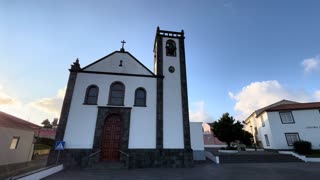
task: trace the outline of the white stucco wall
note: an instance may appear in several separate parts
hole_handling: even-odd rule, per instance
[[[93,65],[86,68],[85,67],[85,71],[90,71],[107,72],[122,73],[133,74],[137,74],[152,75],[152,73],[151,73],[135,60],[127,53],[116,52],[110,56],[100,61]],[[120,62],[121,59],[123,61],[121,66],[119,66]]]
[[[183,132],[182,107],[181,92],[180,69],[180,63],[179,44],[178,39],[174,38],[163,38],[163,72],[164,76],[163,87],[163,147],[168,149],[173,148],[184,148]],[[170,56],[166,56],[166,51],[165,46],[167,39],[171,39],[175,41],[177,50],[176,51],[176,57]],[[172,65],[175,69],[175,73],[169,73],[168,68]]]
[[[269,119],[271,128],[272,139],[273,149],[291,149],[294,147],[288,145],[285,137],[285,133],[298,133],[301,140],[311,141],[313,149],[320,149],[320,114],[318,109],[312,110],[301,110],[291,111],[295,122],[294,124],[282,124],[280,117],[279,112],[268,112]]]
[[[274,145],[272,140],[274,136],[273,135],[271,132],[270,126],[270,122],[268,118],[268,114],[265,112],[263,112],[260,116],[256,118],[256,124],[258,131],[258,135],[259,141],[261,141],[264,148],[267,149],[274,149],[273,146]],[[268,137],[269,142],[269,146],[267,145],[265,135],[269,136]],[[262,116],[264,121],[264,127],[261,120],[261,119]]]
[[[0,165],[6,165],[8,164],[25,162],[32,160],[30,155],[33,151],[34,132],[29,130],[16,129],[5,127],[0,126]],[[11,142],[13,137],[20,137],[18,144],[16,149],[10,149]]]
[[[204,150],[203,132],[202,129],[202,122],[190,122],[190,126],[191,140],[191,148],[194,150]]]
[[[155,148],[156,142],[156,79],[154,78],[130,76],[121,76],[101,74],[78,73],[76,83],[72,100],[64,139],[66,142],[66,148],[92,148],[97,117],[98,106],[106,106],[108,102],[109,88],[112,82],[119,81],[125,85],[125,92],[124,107],[132,107],[130,125],[129,144],[129,148]],[[97,85],[99,88],[98,105],[83,105],[84,100],[87,87],[93,84]],[[135,90],[139,87],[144,87],[147,93],[147,107],[133,107]]]

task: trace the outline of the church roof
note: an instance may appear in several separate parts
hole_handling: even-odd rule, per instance
[[[41,127],[37,125],[24,120],[6,113],[0,111],[0,126],[12,128],[19,129],[29,130],[33,131],[38,129]]]
[[[156,75],[143,64],[136,58],[130,53],[126,51],[114,51],[114,52],[107,55],[86,66],[81,69],[83,71],[88,71],[88,69],[89,69],[101,62],[101,61],[108,60],[108,58],[118,53],[122,53],[126,54],[131,58],[129,59],[133,59],[138,65],[142,67],[147,74],[147,75],[151,76],[155,76],[156,78]]]

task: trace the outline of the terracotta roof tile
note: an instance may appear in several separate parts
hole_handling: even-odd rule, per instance
[[[266,111],[275,111],[292,110],[296,110],[313,109],[320,109],[320,102],[313,102],[311,103],[300,103],[288,104],[284,104],[273,107],[266,109]]]
[[[0,126],[8,127],[13,128],[19,129],[32,130],[32,131],[36,130],[40,128],[41,127],[37,125],[24,120],[11,115],[0,111]]]

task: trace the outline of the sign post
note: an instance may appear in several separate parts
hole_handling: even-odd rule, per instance
[[[60,155],[60,151],[63,150],[64,150],[65,145],[65,141],[56,141],[55,146],[55,150],[58,150],[58,156],[56,162],[56,164],[58,164]]]

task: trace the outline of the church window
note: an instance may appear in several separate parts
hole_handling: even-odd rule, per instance
[[[172,73],[176,70],[175,69],[173,66],[170,66],[168,69],[169,72]]]
[[[88,87],[86,91],[86,95],[84,104],[89,104],[96,105],[97,103],[99,89],[96,85],[92,85]]]
[[[176,45],[174,41],[172,40],[168,40],[166,43],[166,55],[169,56],[176,56]]]
[[[135,92],[135,97],[134,106],[146,106],[146,93],[145,89],[144,89],[140,87],[141,88],[137,88]]]
[[[109,99],[109,103],[107,104],[111,105],[115,105],[122,106],[124,105],[124,103],[125,87],[121,82],[115,82],[111,84],[110,88]]]

